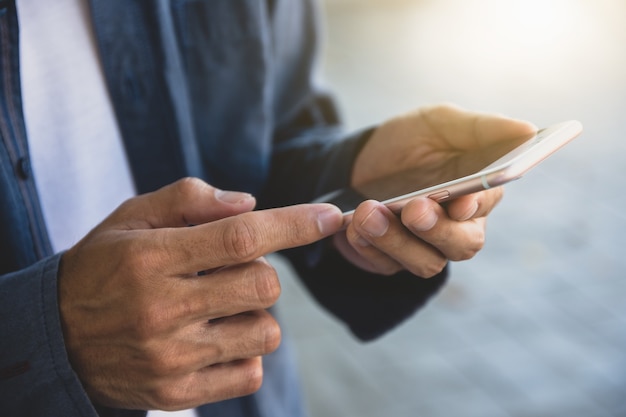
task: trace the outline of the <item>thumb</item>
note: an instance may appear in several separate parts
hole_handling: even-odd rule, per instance
[[[450,145],[458,149],[466,150],[478,149],[505,142],[530,139],[536,132],[538,127],[529,122],[512,118],[497,114],[469,111],[453,105],[440,105],[423,108],[420,113],[429,126],[445,138]]]
[[[256,204],[255,198],[248,193],[220,190],[197,178],[184,178],[153,192],[138,196],[125,202],[105,221],[121,224],[130,229],[147,229],[173,227],[183,227],[211,222],[223,218],[232,216],[253,210]]]

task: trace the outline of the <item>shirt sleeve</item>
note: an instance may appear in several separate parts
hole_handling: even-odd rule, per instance
[[[61,254],[42,260],[26,269],[0,276],[0,360],[0,414],[7,416],[37,417],[42,416],[84,417],[111,416],[144,416],[144,412],[132,412],[117,410],[96,410],[87,396],[80,381],[70,366],[65,348],[57,299],[57,275]]]
[[[335,249],[327,249],[323,243],[290,250],[285,253],[305,285],[317,302],[329,312],[346,324],[352,333],[362,341],[374,340],[397,326],[410,317],[427,303],[445,284],[447,277],[447,268],[436,276],[428,279],[418,277],[408,272],[401,272],[388,277],[367,272],[358,268],[346,260]]]
[[[290,250],[284,252],[313,297],[327,310],[346,324],[355,336],[362,340],[372,340],[384,334],[412,315],[443,287],[447,277],[447,269],[433,278],[425,279],[406,272],[385,276],[369,273],[356,267],[346,260],[325,241],[304,247]],[[266,207],[309,202],[319,196],[349,185],[354,159],[371,134],[373,128],[364,129],[344,136],[338,126],[337,113],[329,96],[320,94],[311,98],[287,132],[294,134],[291,138],[281,137],[276,146],[268,186],[260,203]]]
[[[411,316],[428,302],[445,284],[448,274],[447,268],[435,277],[425,279],[404,271],[388,277],[367,272],[353,265],[337,252],[327,240],[311,245],[282,252],[294,267],[300,278],[318,303],[337,318],[345,323],[355,336],[364,341],[374,340],[392,329]],[[348,185],[354,158],[369,136],[371,131],[367,129],[341,139],[331,138],[326,146],[314,144],[309,148],[300,150],[304,155],[293,149],[281,156],[285,161],[282,169],[292,169],[292,173],[281,174],[286,181],[276,188],[279,194],[274,199],[282,205],[309,201],[318,196]],[[318,165],[312,162],[319,157]],[[291,195],[288,189],[295,190]],[[305,146],[300,139],[300,145]]]

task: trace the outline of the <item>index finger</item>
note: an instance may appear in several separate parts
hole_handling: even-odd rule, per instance
[[[341,228],[343,220],[339,208],[329,204],[305,204],[245,213],[197,226],[185,228],[170,229],[164,237],[164,244],[169,253],[167,258],[178,274],[186,274],[224,266],[245,263],[270,253],[281,250],[309,244],[335,233]]]

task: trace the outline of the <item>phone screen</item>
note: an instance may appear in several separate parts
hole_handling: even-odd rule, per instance
[[[404,171],[352,188],[347,188],[325,196],[324,201],[329,202],[339,207],[344,213],[353,210],[362,202],[368,199],[382,201],[468,176],[475,174],[495,163],[506,162],[501,159],[526,142],[532,144],[533,138],[524,137],[519,139],[505,142],[471,151],[458,150],[458,155],[442,163],[431,164]]]
[[[469,151],[459,149],[456,154],[442,162],[436,162],[399,172],[356,187],[334,191],[317,199],[312,202],[328,202],[340,208],[349,223],[352,212],[361,203],[368,199],[380,200],[395,213],[399,213],[409,199],[422,195],[427,196],[436,201],[441,202],[470,193],[501,185],[521,177],[529,170],[579,135],[583,129],[582,124],[576,120],[570,120],[540,130],[531,137],[524,137]]]

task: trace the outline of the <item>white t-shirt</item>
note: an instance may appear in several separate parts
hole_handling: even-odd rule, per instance
[[[52,2],[43,2],[36,0],[17,0],[20,29],[20,47],[23,102],[32,165],[45,218],[54,249],[58,251],[69,248],[117,207],[121,202],[135,194],[134,187],[119,132],[98,59],[94,37],[89,22],[86,0],[63,0]]]
[[[136,194],[122,141],[98,57],[86,0],[59,0],[52,2],[37,0],[17,0],[20,31],[20,59],[23,103],[32,165],[45,218],[53,247],[57,251],[69,248],[109,214],[123,201]],[[192,417],[196,414],[192,409],[176,413],[150,412],[149,417],[169,416]]]

